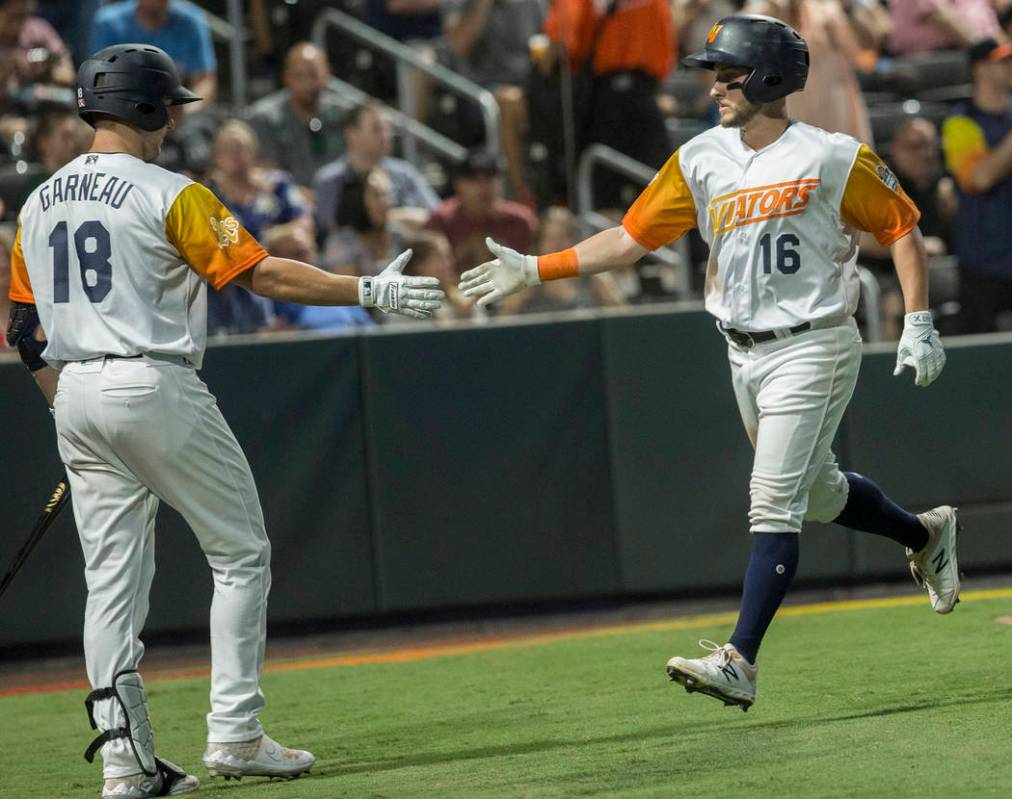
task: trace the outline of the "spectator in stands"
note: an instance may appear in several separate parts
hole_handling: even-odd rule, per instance
[[[982,38],[999,36],[999,24],[992,0],[890,0],[889,6],[892,23],[892,32],[888,47],[893,55],[911,55],[938,50],[969,47],[976,41]]]
[[[939,134],[934,124],[924,117],[911,117],[898,128],[890,145],[887,162],[899,179],[900,183],[921,212],[919,227],[923,235],[928,256],[942,256],[949,252],[952,221],[955,215],[958,203],[954,181],[943,171]],[[889,249],[879,244],[872,234],[861,233],[860,262],[878,278],[881,294],[881,332],[883,340],[897,340],[901,334],[904,311],[903,299]]]
[[[166,51],[175,62],[185,85],[202,98],[204,102],[187,104],[184,110],[190,114],[213,102],[217,92],[217,67],[208,24],[204,11],[187,0],[123,0],[101,8],[96,16],[92,38],[92,53],[113,44],[140,42],[152,44]]]
[[[208,186],[232,212],[240,223],[257,239],[266,228],[289,224],[303,227],[312,232],[312,223],[291,176],[278,170],[265,169],[257,166],[257,144],[255,134],[247,124],[238,120],[229,120],[222,125],[214,141]],[[270,327],[274,318],[271,301],[253,294],[230,282],[221,291],[208,290],[208,333],[250,333]]]
[[[507,176],[511,195],[517,200],[529,202],[524,141],[528,125],[526,89],[532,66],[529,39],[541,32],[544,22],[543,3],[539,0],[514,0],[505,3],[494,0],[448,0],[444,5],[446,33],[456,69],[469,79],[493,92],[499,105],[500,117],[500,140],[507,166]]]
[[[400,218],[414,217],[421,220],[439,203],[438,197],[416,168],[406,161],[391,157],[392,138],[391,127],[383,106],[370,100],[353,108],[345,119],[344,132],[346,152],[342,157],[321,169],[314,179],[317,207],[317,224],[320,234],[324,235],[334,227],[344,182],[356,175],[360,176],[379,166],[388,175],[391,183],[390,203],[392,208],[401,209]]]
[[[36,117],[31,132],[31,148],[33,160],[29,162],[21,160],[0,168],[0,197],[4,200],[10,220],[16,219],[18,211],[31,192],[60,168],[87,149],[93,134],[91,127],[69,108],[56,106],[44,109]]]
[[[454,195],[439,205],[432,213],[425,225],[426,229],[442,233],[449,241],[454,253],[454,268],[458,274],[489,258],[484,238],[491,237],[500,243],[522,252],[529,250],[535,225],[535,217],[526,206],[502,199],[502,163],[485,150],[472,150],[462,164],[458,166],[454,180]]]
[[[374,168],[361,175],[356,173],[344,181],[336,217],[336,228],[325,237],[321,264],[329,270],[337,273],[363,276],[377,274],[406,247],[405,242],[412,231],[404,222],[397,220],[391,212],[391,199],[392,189],[390,177],[382,168]]]
[[[274,300],[274,311],[278,326],[311,330],[335,330],[372,327],[376,324],[362,306],[306,306]],[[263,246],[272,256],[292,259],[315,264],[319,262],[315,238],[306,226],[290,225],[282,225],[267,229],[260,240]]]
[[[500,315],[571,310],[583,308],[626,305],[612,273],[608,272],[572,280],[547,282],[528,291],[511,295],[502,301]],[[564,250],[575,245],[580,240],[575,218],[570,210],[561,206],[553,206],[546,209],[540,216],[535,237],[534,254],[541,255]]]
[[[366,19],[369,25],[399,41],[413,44],[435,40],[443,33],[442,17],[440,12],[441,0],[367,0]]]
[[[90,47],[94,18],[101,4],[101,0],[40,0],[38,10],[39,15],[52,25],[67,45],[74,62],[78,64],[91,55]]]
[[[442,16],[440,10],[442,0],[366,0],[366,22],[377,30],[411,47],[422,60],[430,64],[436,62],[436,45],[443,32]],[[427,74],[419,70],[412,70],[411,75],[411,91],[414,103],[413,118],[422,121],[427,120],[431,91],[431,80]],[[370,93],[385,98],[394,97],[401,88],[390,83],[396,80],[395,75],[388,70],[379,70],[378,81]]]
[[[865,143],[873,144],[868,110],[856,76],[856,70],[861,63],[862,50],[858,35],[840,0],[755,0],[745,7],[749,13],[765,14],[779,18],[796,28],[808,43],[810,55],[810,68],[805,88],[802,92],[793,94],[787,100],[788,113],[791,117],[832,132],[845,133]]]
[[[33,84],[51,84],[74,86],[75,71],[66,47],[54,29],[43,19],[33,16],[36,7],[35,0],[0,0],[0,85],[3,89],[0,99],[0,113],[6,114],[25,110],[26,101],[23,95]]]
[[[940,137],[934,123],[923,117],[912,117],[897,128],[890,146],[887,162],[896,174],[902,186],[921,212],[919,227],[924,237],[925,246],[929,256],[948,254],[952,223],[958,206],[955,182],[942,168]],[[889,248],[882,248],[870,234],[868,239],[887,254]],[[866,237],[862,236],[862,253],[866,248]]]
[[[974,88],[972,102],[958,104],[943,125],[943,144],[947,168],[955,176],[959,189],[959,206],[955,224],[954,245],[960,264],[960,304],[964,332],[987,332],[1007,323],[1012,307],[1012,146],[1012,43],[999,44],[995,39],[986,39],[972,46],[969,51]]]
[[[603,143],[650,166],[659,168],[671,154],[664,118],[658,105],[658,87],[673,67],[677,54],[670,6],[667,0],[616,0],[603,4],[590,0],[553,0],[545,26],[545,33],[568,53],[570,72],[578,74],[588,67],[593,77],[583,119],[577,119],[577,140],[583,144]],[[642,189],[609,172],[600,169],[595,184],[595,199],[598,207],[626,207]]]
[[[337,92],[327,86],[332,73],[325,53],[313,43],[300,42],[288,50],[282,75],[284,88],[260,100],[250,109],[249,120],[257,133],[263,162],[289,172],[300,186],[311,187],[314,175],[321,167],[339,157],[344,149],[341,127],[348,105]]]

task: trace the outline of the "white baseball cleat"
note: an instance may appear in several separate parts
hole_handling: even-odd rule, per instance
[[[176,765],[168,761],[160,760],[159,765],[163,770],[153,777],[140,773],[123,777],[106,779],[102,793],[103,799],[114,797],[121,799],[147,799],[160,796],[178,796],[196,791],[200,784],[198,778],[187,774]]]
[[[749,664],[730,642],[722,647],[711,641],[704,639],[699,641],[700,646],[710,651],[709,655],[694,660],[675,656],[668,661],[666,668],[671,680],[683,685],[687,692],[699,692],[721,700],[728,706],[740,706],[744,712],[754,703],[755,699],[758,666]]]
[[[310,752],[283,747],[264,733],[259,738],[243,742],[209,742],[202,761],[210,776],[219,776],[239,779],[245,776],[258,776],[287,779],[293,779],[309,771],[315,762],[315,758]]]
[[[960,574],[958,568],[956,546],[960,527],[954,506],[940,506],[917,516],[930,535],[927,543],[918,553],[906,548],[906,553],[912,576],[917,584],[926,588],[933,608],[938,614],[948,614],[959,600],[960,586]]]

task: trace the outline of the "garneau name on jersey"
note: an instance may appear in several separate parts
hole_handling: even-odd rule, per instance
[[[104,172],[73,173],[56,177],[52,180],[40,186],[38,197],[43,211],[48,211],[52,205],[63,202],[74,201],[102,202],[118,210],[134,187],[133,183],[115,175],[109,176]]]
[[[914,229],[920,214],[891,172],[869,147],[844,134],[833,134],[803,123],[791,122],[783,134],[769,145],[756,151],[741,142],[740,130],[717,127],[695,137],[676,151],[624,216],[623,227],[640,245],[652,250],[678,238],[688,229],[696,228],[710,247],[704,290],[707,310],[726,326],[751,331],[785,328],[822,319],[842,321],[856,310],[860,286],[856,265],[860,230],[870,232],[886,247]]]

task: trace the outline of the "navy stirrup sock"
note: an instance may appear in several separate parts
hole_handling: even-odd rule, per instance
[[[874,482],[857,473],[843,472],[849,484],[849,493],[846,505],[834,522],[851,529],[887,537],[915,551],[924,547],[928,540],[928,533],[915,515],[904,510],[890,500]]]
[[[778,608],[787,592],[795,574],[799,558],[799,533],[768,533],[758,532],[753,534],[752,550],[745,576],[741,606],[738,620],[730,642],[750,663],[754,663],[763,637]]]

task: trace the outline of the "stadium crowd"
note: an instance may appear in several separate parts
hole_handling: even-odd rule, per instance
[[[245,69],[254,103],[235,108],[229,96],[225,0],[196,5],[186,0],[0,0],[0,289],[8,281],[7,257],[19,208],[32,189],[89,145],[91,129],[76,116],[75,65],[99,48],[115,43],[148,42],[165,49],[178,65],[185,84],[205,100],[185,106],[186,118],[168,140],[158,163],[206,183],[273,254],[303,259],[344,274],[373,274],[407,246],[415,251],[408,271],[441,277],[449,298],[438,319],[483,319],[486,312],[462,300],[455,288],[458,273],[488,258],[486,235],[523,252],[551,252],[573,245],[580,232],[572,171],[578,153],[592,143],[602,143],[657,169],[680,143],[716,123],[705,72],[677,69],[679,55],[700,48],[714,21],[737,11],[772,14],[796,26],[811,46],[811,70],[805,92],[789,99],[791,117],[867,141],[884,156],[922,212],[921,226],[931,258],[932,302],[940,331],[947,334],[1012,330],[1012,0],[462,0],[253,0],[245,5],[253,43]],[[485,146],[488,131],[476,105],[447,92],[420,70],[406,86],[415,119],[466,149],[459,161],[416,141],[409,153],[396,109],[403,100],[391,61],[332,32],[325,49],[308,41],[313,20],[332,5],[493,93],[499,108],[499,155]],[[649,259],[629,272],[537,287],[494,310],[500,315],[699,297],[706,257],[703,241],[693,234],[680,253],[689,263],[687,283],[673,280],[662,265]],[[297,329],[335,329],[393,323],[358,308],[308,308],[266,301],[232,284],[209,298],[209,332],[213,335]],[[879,282],[883,337],[898,338],[903,309],[888,253],[869,236],[862,241],[861,262]],[[612,170],[597,168],[592,183],[594,206],[605,216],[622,213],[642,187]]]

